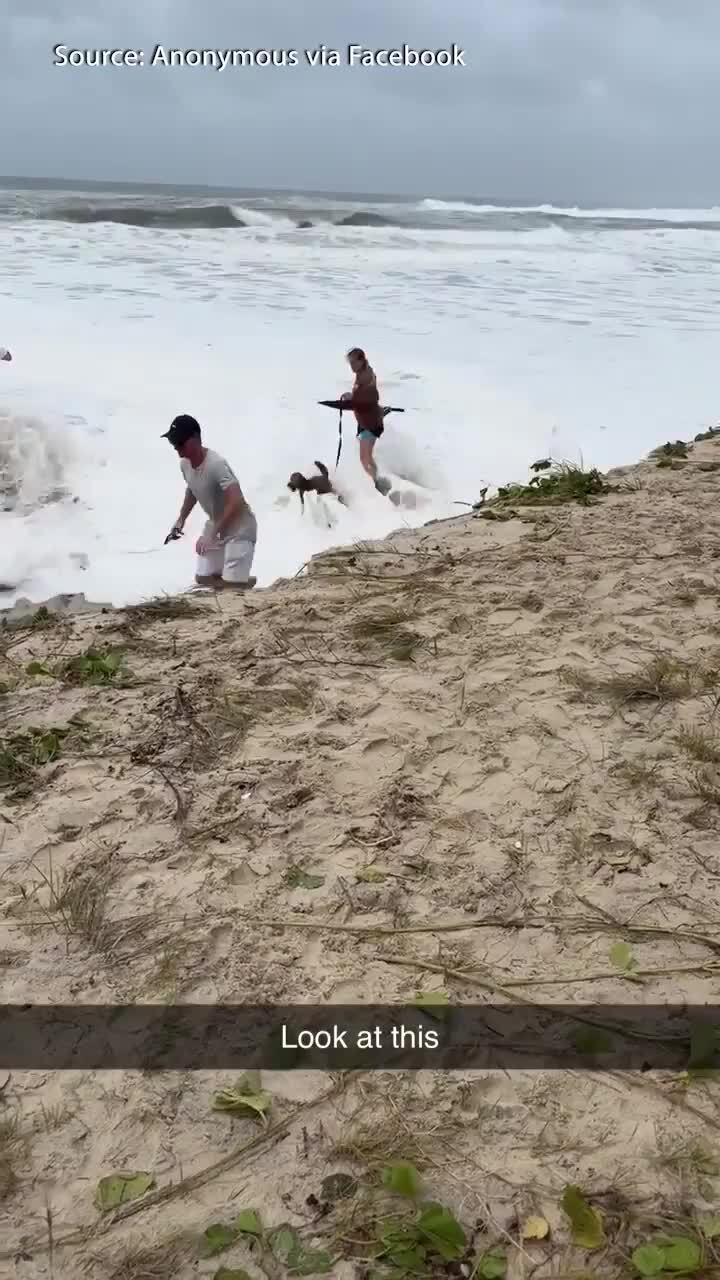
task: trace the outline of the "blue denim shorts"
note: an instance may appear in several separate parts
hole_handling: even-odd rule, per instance
[[[357,436],[358,440],[368,440],[374,442],[376,442],[378,438],[376,434],[369,430],[360,430]]]

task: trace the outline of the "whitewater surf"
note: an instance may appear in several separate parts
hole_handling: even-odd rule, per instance
[[[716,330],[720,322],[720,210],[587,210],[523,203],[336,195],[326,193],[108,187],[27,182],[21,188],[0,184],[0,290],[3,296],[2,342],[12,350],[13,362],[0,365],[0,581],[34,601],[73,591],[118,605],[185,588],[193,577],[195,522],[178,543],[162,545],[183,497],[179,468],[159,437],[179,412],[197,416],[208,444],[229,459],[259,520],[256,572],[261,586],[295,573],[314,553],[456,514],[484,488],[526,479],[528,464],[545,455],[604,467],[632,461],[663,439],[688,438],[716,421]],[[350,388],[344,352],[361,344],[376,371],[383,401],[407,411],[390,417],[375,453],[379,473],[394,482],[389,500],[375,491],[359,465],[354,430],[345,440],[337,482],[351,494],[348,509],[325,503],[329,519],[301,518],[295,506],[275,506],[290,473],[337,454],[337,419],[317,402],[319,392],[334,400]]]

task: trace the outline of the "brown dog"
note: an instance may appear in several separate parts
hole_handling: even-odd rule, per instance
[[[334,494],[342,504],[343,500],[335,491],[330,481],[327,467],[321,462],[315,460],[315,465],[322,474],[308,478],[301,473],[295,471],[290,477],[287,487],[293,492],[297,492],[300,496],[301,504],[304,509],[304,493],[312,492],[322,495]]]

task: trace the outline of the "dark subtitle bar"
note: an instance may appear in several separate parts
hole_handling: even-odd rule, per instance
[[[317,1005],[271,1006],[141,1005],[119,1006],[0,1005],[0,1070],[122,1070],[381,1069],[464,1069],[705,1070],[720,1066],[720,1006],[489,1005],[457,1006],[434,1004],[426,1006]]]

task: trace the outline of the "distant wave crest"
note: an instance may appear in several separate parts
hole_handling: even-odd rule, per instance
[[[49,219],[66,221],[83,224],[109,222],[138,227],[177,229],[206,229],[243,227],[247,224],[226,204],[186,206],[135,205],[119,206],[81,205],[53,208],[45,216]]]
[[[495,204],[478,201],[449,201],[433,198],[426,198],[420,202],[420,209],[437,216],[472,215],[486,223],[491,219],[496,221],[501,218],[506,222],[508,230],[522,230],[529,226],[553,225],[561,227],[581,229],[583,223],[595,230],[652,230],[666,228],[676,230],[720,230],[720,208],[698,209],[643,209],[563,207],[550,204],[529,205],[519,204]]]

